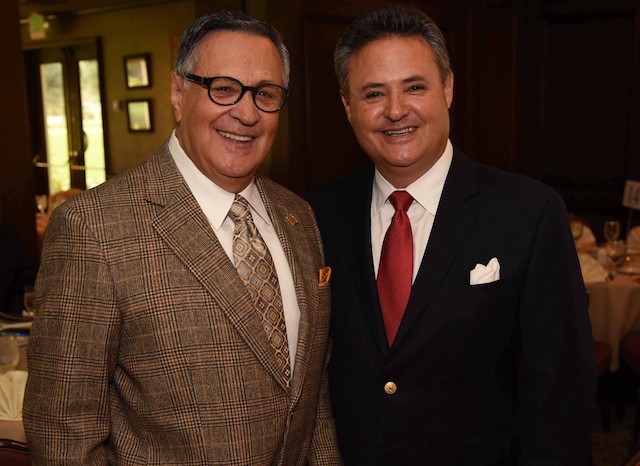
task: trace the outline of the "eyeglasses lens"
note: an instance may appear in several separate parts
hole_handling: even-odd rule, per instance
[[[223,77],[212,80],[209,87],[209,93],[212,100],[216,103],[222,105],[232,105],[240,99],[244,89],[250,90],[256,106],[260,109],[267,112],[271,112],[279,110],[284,104],[286,98],[286,94],[285,90],[275,85],[267,84],[258,87],[254,89],[247,89],[238,80]]]

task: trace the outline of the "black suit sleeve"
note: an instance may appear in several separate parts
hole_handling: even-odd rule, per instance
[[[540,217],[522,293],[519,316],[522,347],[520,404],[521,465],[587,465],[595,398],[596,381],[593,344],[586,295],[563,201],[554,193],[549,199]]]

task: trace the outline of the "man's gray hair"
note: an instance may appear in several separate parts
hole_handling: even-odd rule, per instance
[[[198,54],[198,44],[210,33],[218,31],[233,31],[267,38],[274,44],[278,52],[283,69],[283,77],[284,87],[288,86],[290,70],[289,52],[283,42],[280,34],[273,26],[250,17],[240,12],[230,11],[222,11],[198,17],[184,32],[181,38],[175,68],[176,74],[184,78],[188,74],[193,73],[197,66]]]

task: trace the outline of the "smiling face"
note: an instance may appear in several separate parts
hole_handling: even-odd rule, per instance
[[[239,192],[249,184],[273,144],[278,127],[279,113],[266,113],[259,110],[253,102],[251,92],[246,92],[239,102],[231,106],[220,106],[210,100],[206,89],[194,83],[186,83],[181,77],[174,75],[172,79],[171,99],[176,125],[176,135],[182,148],[203,174],[228,192]],[[283,86],[283,68],[275,46],[268,38],[231,31],[216,31],[203,38],[199,45],[197,67],[191,73],[205,77],[226,76],[235,78],[247,86],[256,86],[267,83]]]
[[[342,96],[343,104],[357,140],[384,177],[397,188],[404,188],[428,171],[442,154],[446,146],[450,127],[449,110],[453,97],[453,74],[449,73],[444,84],[430,46],[420,37],[391,36],[368,43],[353,54],[349,61],[348,72],[349,97]]]

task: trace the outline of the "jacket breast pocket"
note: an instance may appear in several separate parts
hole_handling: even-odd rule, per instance
[[[491,300],[499,298],[505,285],[501,279],[497,281],[485,284],[473,285],[450,285],[449,290],[449,297],[451,301],[458,302],[467,302]]]

